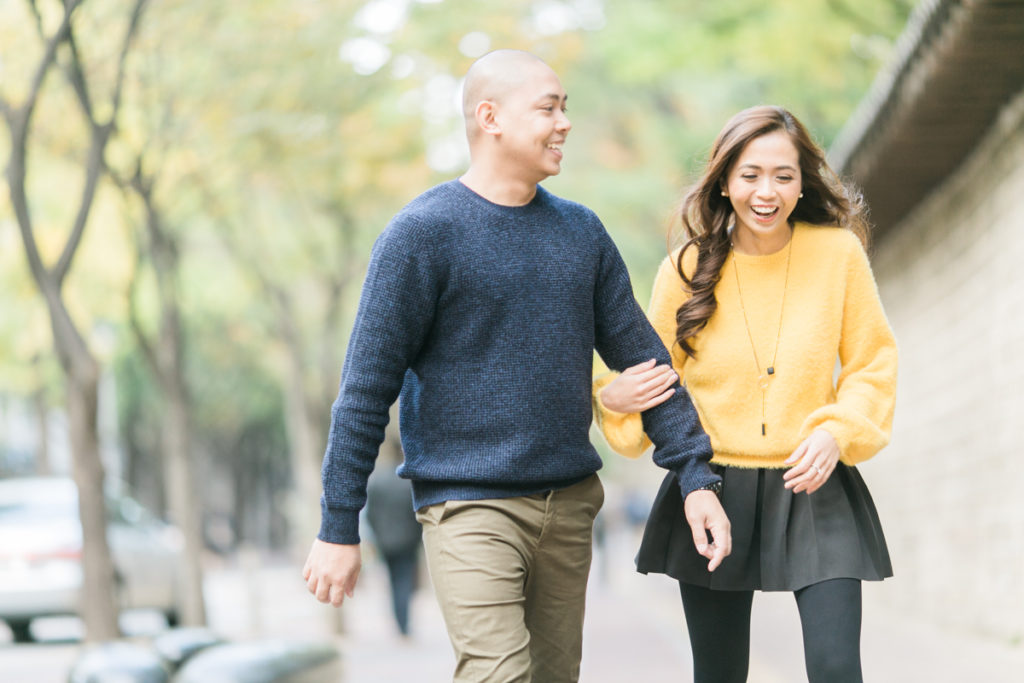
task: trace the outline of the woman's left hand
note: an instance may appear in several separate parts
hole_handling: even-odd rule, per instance
[[[797,463],[784,474],[785,488],[790,489],[795,493],[805,492],[810,494],[819,489],[828,479],[834,470],[839,460],[840,450],[835,438],[825,429],[817,429],[801,443],[789,458],[784,462],[788,465]]]

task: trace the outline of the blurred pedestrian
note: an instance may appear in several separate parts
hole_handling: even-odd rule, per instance
[[[671,352],[674,367],[643,365],[595,382],[599,423],[612,446],[629,455],[647,446],[638,412],[665,397],[663,387],[681,376],[697,407],[714,449],[713,467],[723,478],[721,498],[732,525],[734,550],[713,575],[707,573],[680,523],[681,503],[670,472],[656,498],[637,559],[638,571],[667,574],[678,579],[692,648],[696,681],[746,681],[748,667],[751,601],[754,590],[794,592],[803,627],[806,666],[810,682],[860,681],[861,580],[880,580],[891,575],[890,561],[875,507],[855,465],[875,455],[888,442],[895,400],[897,353],[863,246],[868,236],[859,194],[840,183],[798,119],[779,107],[754,107],[734,116],[720,133],[702,177],[684,199],[681,218],[688,241],[660,265],[648,315]]]
[[[409,636],[410,605],[417,583],[421,542],[421,527],[416,518],[412,502],[412,489],[409,481],[398,476],[396,469],[403,460],[400,441],[389,433],[381,448],[380,462],[368,480],[366,511],[366,520],[371,529],[376,548],[387,569],[389,580],[392,610],[397,627],[403,636]]]
[[[411,480],[431,577],[456,655],[455,681],[573,681],[578,680],[586,586],[592,555],[593,521],[603,501],[599,457],[589,440],[592,411],[589,400],[594,348],[612,368],[622,369],[648,358],[670,361],[667,352],[635,301],[625,264],[597,216],[584,207],[555,196],[537,184],[560,171],[564,144],[571,126],[566,114],[566,94],[555,72],[537,57],[521,51],[499,50],[477,59],[465,77],[463,104],[471,161],[466,174],[426,191],[395,216],[374,247],[343,371],[323,467],[322,525],[303,572],[309,589],[319,600],[338,605],[353,591],[361,562],[356,522],[390,407],[401,391],[400,418],[405,460],[398,474]],[[645,416],[645,426],[656,445],[655,462],[676,472],[700,550],[712,568],[729,552],[729,527],[716,495],[706,488],[720,481],[709,469],[710,445],[685,392]]]

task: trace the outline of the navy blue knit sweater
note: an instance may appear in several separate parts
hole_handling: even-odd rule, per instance
[[[531,203],[517,208],[493,204],[455,180],[436,186],[414,200],[393,218],[374,247],[342,373],[323,466],[322,540],[335,543],[358,543],[358,514],[365,502],[367,480],[385,432],[389,406],[400,396],[400,424],[405,460],[399,474],[412,480],[415,508],[451,499],[468,500],[526,495],[571,485],[596,472],[603,464],[589,440],[593,354],[595,348],[609,367],[619,370],[652,358],[670,364],[669,355],[634,298],[627,270],[614,244],[595,214],[581,205],[558,198],[540,187]],[[644,428],[656,446],[654,461],[678,472],[684,493],[719,479],[709,470],[710,444],[685,391],[680,389],[672,399],[644,414]]]

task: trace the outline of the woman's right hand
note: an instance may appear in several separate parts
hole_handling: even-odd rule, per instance
[[[665,402],[674,394],[678,380],[678,375],[670,365],[656,365],[656,360],[653,359],[627,369],[601,390],[599,396],[601,404],[607,409],[620,413],[639,413]]]

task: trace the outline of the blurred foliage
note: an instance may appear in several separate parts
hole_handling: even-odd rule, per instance
[[[116,373],[122,438],[138,478],[153,477],[159,405],[127,322],[132,288],[140,325],[151,334],[158,328],[159,310],[153,268],[147,261],[141,204],[113,181],[140,172],[153,181],[155,205],[177,246],[190,386],[198,440],[210,477],[267,477],[253,503],[266,504],[288,480],[282,396],[291,371],[288,343],[298,343],[311,400],[322,414],[328,409],[369,248],[391,214],[427,187],[457,175],[468,160],[457,102],[460,78],[475,57],[492,48],[513,47],[534,51],[557,69],[567,89],[573,129],[562,174],[546,183],[554,192],[594,207],[619,243],[644,304],[677,202],[723,122],[739,108],[773,102],[794,110],[824,145],[835,135],[884,61],[911,8],[902,0],[685,0],[369,0],[220,0],[162,0],[150,4],[128,65],[125,101],[106,160],[110,169],[64,291],[79,327],[97,331],[93,351]],[[55,405],[61,396],[45,309],[32,285],[6,191],[0,195],[0,394],[26,397],[44,387]],[[41,241],[51,262],[81,187],[80,164],[86,138],[69,84],[55,71],[46,81],[31,135],[29,190]],[[43,49],[31,8],[38,7],[45,33],[53,32],[58,3],[0,0],[0,98],[15,107],[28,90],[32,66]],[[116,36],[130,6],[122,0],[85,0],[75,16],[78,45],[100,91],[114,80]],[[0,159],[9,154],[7,135],[0,136]]]

